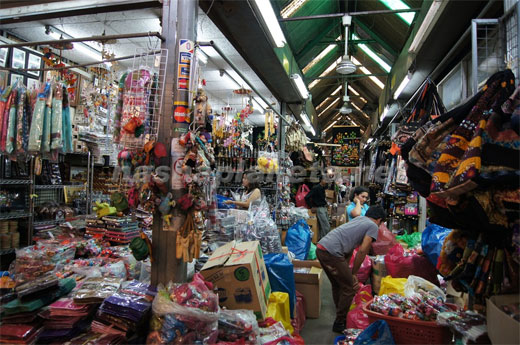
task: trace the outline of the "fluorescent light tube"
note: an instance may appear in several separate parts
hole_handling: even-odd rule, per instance
[[[409,48],[409,53],[417,53],[430,33],[433,27],[436,23],[444,9],[448,1],[434,0],[431,5],[414,38]]]
[[[394,93],[393,97],[394,99],[398,99],[399,95],[401,94],[404,89],[408,84],[410,80],[410,78],[407,74],[400,84]]]
[[[257,97],[253,99],[263,108],[266,109],[269,107],[267,103],[261,98],[259,97]]]
[[[102,57],[100,52],[96,52],[93,48],[88,47],[88,46],[81,42],[73,42],[74,49],[96,60],[101,60]],[[61,32],[54,31],[53,32],[54,28],[51,28],[49,34],[53,38],[58,40],[62,38],[73,38],[72,36],[65,34],[59,33]]]
[[[384,121],[383,120],[387,114],[389,110],[389,108],[390,107],[386,106],[383,112],[380,117],[380,122]]]
[[[300,116],[302,119],[305,125],[310,127],[311,125],[308,117],[306,113],[302,111],[302,114],[301,112]]]
[[[303,99],[307,99],[309,97],[309,93],[307,89],[303,80],[299,74],[292,74],[291,77],[293,80],[298,90],[298,91]]]
[[[256,104],[257,107],[258,105],[258,109],[263,109],[261,110],[265,111],[265,107],[262,107],[256,99],[253,99],[254,105]]]
[[[208,61],[208,57],[199,47],[196,52],[197,58],[205,65],[206,65]]]
[[[366,143],[366,144],[370,144],[373,140],[373,138],[369,138]]]
[[[354,95],[359,96],[360,94],[354,89],[349,85],[348,86],[348,90],[350,90]]]
[[[254,4],[255,4],[263,20],[265,26],[267,26],[267,30],[272,40],[276,47],[281,48],[285,46],[286,40],[275,13],[271,5],[270,0],[254,0]]]
[[[314,137],[316,134],[314,129],[311,125],[310,130],[310,131]]]

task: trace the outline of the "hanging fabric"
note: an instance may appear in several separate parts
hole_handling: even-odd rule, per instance
[[[128,75],[128,72],[125,72],[121,77],[119,81],[118,88],[118,94],[116,110],[114,120],[114,142],[119,144],[121,137],[121,121],[123,110],[123,103],[125,87],[125,81]]]
[[[63,148],[62,132],[63,130],[62,126],[63,110],[63,86],[60,82],[55,84],[53,92],[52,107],[51,115],[50,146],[51,150],[59,150]]]
[[[5,145],[4,150],[7,154],[13,153],[14,147],[15,134],[16,126],[17,111],[18,97],[19,94],[23,89],[20,87],[12,91],[14,92],[13,100],[9,112],[5,142],[3,140],[3,145]]]
[[[2,127],[0,133],[0,150],[5,153],[5,141],[6,143],[8,124],[9,116],[13,102],[16,102],[15,97],[16,99],[16,95],[15,88],[13,88],[10,94],[5,107],[3,114],[2,123]]]
[[[51,86],[50,83],[46,83],[43,89],[38,93],[37,98],[35,105],[31,123],[29,136],[28,147],[28,151],[35,153],[40,151],[42,146],[42,142],[43,130],[45,114],[46,102],[49,95]]]
[[[1,135],[3,124],[4,115],[6,108],[9,109],[8,103],[10,94],[13,87],[9,86],[4,90],[0,98],[0,137],[2,136]]]
[[[63,152],[67,153],[71,153],[73,151],[72,142],[72,126],[70,116],[70,109],[68,99],[68,94],[65,87],[63,87],[63,102],[62,107],[63,105],[62,116],[62,126],[63,148]]]
[[[274,128],[274,116],[272,111],[268,110],[265,114],[265,122],[264,135],[264,139],[267,140],[275,133]]]
[[[50,91],[48,96],[46,100],[45,106],[43,126],[42,137],[41,152],[50,152],[51,123],[52,109],[53,89],[53,85],[51,85]]]
[[[27,98],[27,89],[24,87],[22,87],[19,92],[18,97],[17,107],[16,134],[16,138],[14,144],[14,148],[17,153],[23,153],[24,151],[23,147],[24,129],[24,124],[26,112],[26,106],[25,106]]]

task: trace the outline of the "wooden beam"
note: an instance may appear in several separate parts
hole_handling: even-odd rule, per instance
[[[356,25],[357,25],[364,31],[373,39],[393,56],[394,58],[398,56],[398,52],[394,49],[382,39],[375,33],[365,24],[358,18],[354,16],[353,20]]]
[[[338,21],[332,20],[325,30],[324,30],[313,39],[306,44],[305,47],[300,50],[295,56],[295,58],[302,69],[315,57],[319,54],[312,57],[303,58],[325,37],[336,27],[338,26]]]

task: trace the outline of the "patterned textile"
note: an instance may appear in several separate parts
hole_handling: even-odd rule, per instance
[[[432,177],[431,192],[437,194],[446,196],[451,195],[458,195],[466,191],[466,188],[454,189],[454,187],[466,181],[473,176],[480,168],[480,155],[481,138],[478,134],[479,130],[484,128],[486,124],[488,109],[501,105],[513,91],[514,87],[514,76],[509,69],[501,73],[501,77],[493,81],[490,85],[486,84],[484,93],[480,98],[469,114],[449,137],[445,147],[436,163]],[[451,183],[452,179],[460,175],[457,179]]]

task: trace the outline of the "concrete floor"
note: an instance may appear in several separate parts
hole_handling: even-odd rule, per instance
[[[306,345],[318,344],[323,345],[334,345],[334,339],[341,334],[332,332],[332,326],[335,319],[335,307],[332,298],[331,284],[326,275],[323,280],[321,295],[321,309],[320,318],[316,319],[307,319],[304,327],[300,334],[304,340]]]

